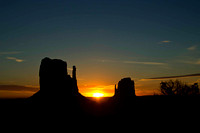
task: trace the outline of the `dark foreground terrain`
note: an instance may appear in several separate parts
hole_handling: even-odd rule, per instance
[[[39,118],[47,117],[50,118],[57,118],[66,117],[69,119],[87,119],[116,118],[120,118],[124,119],[129,118],[141,118],[145,117],[154,118],[161,118],[165,119],[176,118],[185,118],[198,117],[200,112],[200,96],[183,97],[157,96],[137,96],[125,99],[115,99],[114,97],[106,98],[101,98],[94,100],[96,98],[87,98],[83,97],[71,100],[71,102],[69,98],[64,105],[63,101],[59,103],[51,100],[49,101],[32,101],[32,99],[1,99],[0,102],[1,112],[3,112],[5,117],[10,117],[12,118],[19,117],[32,118],[30,117]]]
[[[119,129],[123,129],[126,127],[127,130],[138,128],[137,130],[142,130],[152,131],[158,128],[170,131],[175,129],[182,130],[189,129],[193,130],[199,127],[199,116],[200,110],[199,106],[200,102],[200,97],[179,97],[157,96],[137,96],[133,98],[122,99],[108,98],[100,99],[96,101],[83,97],[79,99],[73,100],[73,102],[68,101],[64,105],[63,102],[59,103],[55,103],[52,101],[31,101],[31,99],[0,99],[1,115],[1,122],[8,127],[13,130],[13,125],[23,128],[25,127],[32,130],[42,128],[46,131],[56,130],[60,129],[61,130],[76,129],[76,130],[84,128],[90,129],[91,128],[101,128],[101,130],[109,129],[117,131]]]

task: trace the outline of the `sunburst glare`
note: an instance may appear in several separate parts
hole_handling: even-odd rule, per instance
[[[103,96],[105,94],[101,93],[93,93],[93,97],[97,97],[98,98]]]

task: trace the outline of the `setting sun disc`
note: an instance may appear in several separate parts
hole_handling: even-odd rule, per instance
[[[93,97],[101,97],[105,94],[100,93],[93,93]]]

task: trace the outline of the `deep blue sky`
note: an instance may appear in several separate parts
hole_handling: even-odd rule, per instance
[[[5,1],[0,1],[0,18],[1,16],[0,26],[0,84],[38,85],[38,72],[40,61],[43,57],[59,58],[67,61],[69,69],[73,65],[77,65],[79,82],[80,86],[91,84],[106,85],[116,84],[121,78],[130,76],[137,81],[144,78],[148,78],[173,75],[178,75],[195,73],[199,73],[200,59],[200,1],[196,0],[7,0]]]

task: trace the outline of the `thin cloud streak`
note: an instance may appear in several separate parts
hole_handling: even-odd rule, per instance
[[[23,53],[20,51],[12,51],[10,52],[0,52],[0,55],[10,55]]]
[[[154,80],[165,79],[172,78],[176,78],[189,77],[200,76],[200,73],[197,73],[195,74],[182,75],[174,76],[170,76],[162,77],[158,77],[150,78],[142,79],[143,81],[146,80]]]
[[[139,64],[150,65],[165,65],[167,63],[154,62],[144,62],[130,61],[124,61],[123,63],[135,64]]]
[[[163,40],[165,41],[161,41],[157,44],[164,44],[171,43],[173,41],[167,40]]]
[[[122,61],[112,60],[99,60],[102,62],[106,62],[113,63],[117,63],[118,61],[118,63]]]
[[[6,57],[6,59],[13,60],[17,62],[23,62],[24,60],[13,57]]]
[[[197,65],[200,65],[200,59],[199,59],[195,61],[186,61],[188,60],[184,61],[178,61],[182,63]]]
[[[172,42],[169,40],[164,40],[166,41],[162,41],[160,42],[167,43]]]
[[[39,89],[39,87],[33,86],[27,86],[13,85],[0,85],[0,91],[4,90],[5,91],[26,91],[37,92]]]
[[[137,64],[150,65],[166,65],[166,63],[158,62],[147,62],[133,61],[123,61],[109,60],[101,60],[101,62],[105,62],[114,63],[120,63],[133,64]]]
[[[197,46],[195,45],[193,46],[192,46],[188,48],[186,48],[190,51],[196,50]]]

